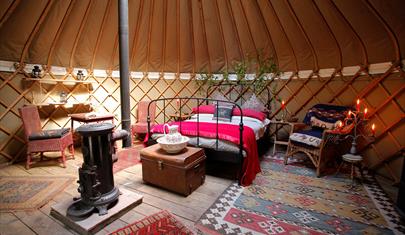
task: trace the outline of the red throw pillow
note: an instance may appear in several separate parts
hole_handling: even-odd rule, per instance
[[[215,110],[215,106],[213,105],[200,105],[202,106],[194,107],[192,110],[192,112],[196,114],[199,113],[214,114]]]
[[[261,121],[264,121],[266,117],[266,114],[262,112],[250,109],[242,109],[243,115],[244,116],[255,118]],[[239,109],[238,108],[234,108],[233,111],[233,116],[241,116],[241,113]]]

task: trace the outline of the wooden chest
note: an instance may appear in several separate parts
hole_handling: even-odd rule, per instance
[[[143,180],[148,183],[182,194],[186,196],[190,194],[201,185],[205,182],[205,161],[206,157],[202,148],[188,147],[177,154],[168,154],[156,144],[140,150],[140,155],[142,163],[142,170]]]

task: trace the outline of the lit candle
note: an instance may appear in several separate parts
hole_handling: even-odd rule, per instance
[[[359,111],[360,109],[360,99],[357,99],[356,106],[356,110]]]
[[[180,105],[180,99],[176,99],[176,104],[178,108]]]
[[[282,100],[281,107],[281,109],[284,109],[285,107],[285,102],[286,101]]]
[[[351,110],[349,110],[348,115],[347,117],[350,118],[352,113]]]
[[[367,114],[368,110],[366,107],[364,110],[364,119],[366,119]]]
[[[372,131],[374,137],[375,135],[375,124],[372,124],[372,129],[371,127]]]

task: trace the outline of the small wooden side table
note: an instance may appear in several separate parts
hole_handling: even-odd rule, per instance
[[[176,121],[182,121],[188,119],[193,115],[188,113],[183,113],[180,115],[181,114],[177,112],[173,114],[171,114],[169,115],[171,119],[175,120]]]
[[[353,184],[355,173],[354,168],[356,165],[359,169],[361,175],[361,179],[363,179],[362,165],[363,157],[360,155],[356,155],[348,153],[349,154],[346,154],[342,155],[342,162],[338,168],[336,174],[338,173],[343,165],[343,164],[347,163],[351,164],[351,178]]]
[[[273,136],[273,155],[275,155],[277,145],[288,145],[288,140],[280,140],[278,136],[278,131],[284,127],[282,126],[290,126],[290,130],[289,134],[291,135],[293,130],[294,125],[295,124],[290,122],[284,121],[279,121],[271,120],[270,123],[270,125],[275,125],[275,131],[273,132],[271,132],[271,136]]]
[[[75,121],[83,123],[88,123],[104,121],[111,121],[114,125],[114,115],[112,114],[108,114],[90,113],[77,113],[73,114],[68,115],[71,119],[71,129],[73,132],[74,122]]]

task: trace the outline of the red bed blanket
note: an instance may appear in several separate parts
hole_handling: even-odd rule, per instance
[[[247,155],[243,162],[242,170],[243,172],[241,180],[241,185],[246,186],[250,185],[255,178],[257,173],[261,172],[259,160],[258,155],[257,145],[254,132],[250,127],[244,126],[243,133],[243,147]],[[238,125],[226,124],[218,124],[218,138],[222,140],[226,140],[234,143],[238,145],[240,144],[239,138],[240,134]],[[176,122],[171,123],[171,125],[178,125],[180,131],[182,135],[189,136],[197,136],[197,122],[182,122],[180,127],[180,123]],[[200,137],[216,138],[216,123],[205,123],[200,123],[198,132]],[[163,125],[157,125],[152,128],[151,133],[163,133]]]

